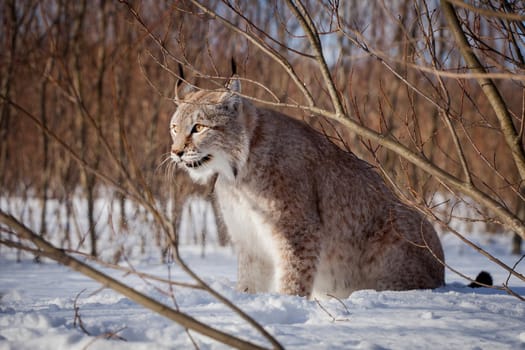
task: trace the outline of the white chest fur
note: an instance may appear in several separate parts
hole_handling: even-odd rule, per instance
[[[228,182],[223,182],[219,179],[216,184],[215,191],[221,211],[222,217],[235,248],[241,257],[248,259],[251,267],[242,272],[243,266],[239,266],[240,275],[238,279],[245,279],[239,282],[255,286],[255,292],[277,292],[277,277],[280,258],[275,240],[272,233],[273,229],[272,218],[267,217],[267,204],[259,199],[257,201]],[[246,263],[239,260],[239,264]]]

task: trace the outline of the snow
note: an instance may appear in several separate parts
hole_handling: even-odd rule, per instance
[[[300,297],[271,294],[246,294],[235,291],[236,261],[232,248],[219,248],[211,238],[202,257],[202,247],[189,238],[192,234],[188,233],[180,252],[185,261],[215,289],[257,320],[288,349],[516,349],[525,348],[525,303],[501,291],[483,288],[473,289],[466,287],[467,281],[447,270],[447,286],[434,290],[395,292],[358,291],[345,299],[309,300]],[[69,269],[46,259],[40,264],[33,263],[31,255],[23,254],[21,262],[16,262],[16,253],[0,246],[0,349],[184,349],[193,347],[188,335],[182,327],[141,307],[128,299]],[[143,225],[114,240],[107,231],[117,230],[101,218],[101,233],[100,249],[104,256],[111,257],[119,244],[126,244],[125,250],[135,270],[178,281],[192,282],[176,264],[160,262],[154,240],[140,238],[148,232]],[[261,345],[270,346],[259,334],[225,306],[203,291],[175,286],[173,296],[180,310],[210,325]],[[490,271],[497,286],[509,278],[506,272],[450,234],[441,234],[447,261],[452,267],[472,277],[482,270]],[[173,307],[174,301],[165,285],[102,266],[103,271],[166,304]],[[518,257],[509,254],[511,237],[507,235],[491,235],[479,233],[468,234],[468,238],[511,266],[518,262]],[[228,347],[195,333],[191,333],[201,349],[224,349]],[[511,277],[508,285],[516,292],[525,296],[525,283]],[[194,207],[192,221],[197,213],[207,220],[207,214]],[[516,266],[518,272],[525,274],[525,261]],[[199,230],[206,226],[195,221],[191,226]],[[100,203],[99,210],[105,210],[112,204]],[[145,249],[138,249],[132,245],[145,242]],[[79,315],[84,330],[80,328],[75,309]]]

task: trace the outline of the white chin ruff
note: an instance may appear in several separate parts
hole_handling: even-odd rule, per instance
[[[193,181],[198,183],[203,184],[207,183],[210,178],[217,172],[210,166],[212,164],[205,164],[199,167],[193,168],[183,165],[186,170]]]
[[[235,180],[234,171],[231,165],[226,157],[221,154],[213,155],[211,159],[200,166],[196,167],[191,167],[184,165],[183,166],[191,177],[193,181],[203,184],[207,183],[211,177],[218,173],[219,175],[224,177],[230,180]]]

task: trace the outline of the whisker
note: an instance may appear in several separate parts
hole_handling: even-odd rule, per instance
[[[173,172],[173,168],[175,165],[175,163],[173,162],[170,163],[169,162],[165,168],[165,172],[164,175],[167,180],[170,181],[173,179],[173,175],[172,177]]]
[[[166,168],[166,171],[165,175],[168,181],[172,182],[175,181],[176,174],[176,170],[178,166],[179,165],[175,162],[170,162]]]
[[[165,166],[167,162],[171,160],[171,155],[172,154],[168,153],[162,156],[166,156],[165,157],[156,168],[155,171],[155,173],[157,173],[161,167]]]

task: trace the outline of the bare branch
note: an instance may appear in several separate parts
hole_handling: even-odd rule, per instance
[[[491,17],[495,17],[503,19],[522,22],[525,21],[525,16],[514,13],[508,13],[481,8],[475,6],[465,2],[462,0],[447,0],[448,2],[471,11],[475,13],[478,13],[484,16]]]
[[[22,238],[33,243],[42,250],[43,255],[75,270],[129,298],[139,304],[187,328],[209,337],[227,345],[240,349],[265,349],[265,348],[223,332],[213,328],[197,320],[190,316],[175,310],[141,293],[121,282],[68,255],[61,249],[56,248],[48,242],[44,240],[31,230],[12,216],[0,210],[0,222],[12,228]]]
[[[242,30],[226,19],[218,14],[214,11],[195,0],[190,0],[194,5],[213,18],[218,20],[231,30],[239,34],[247,39],[263,52],[280,64],[287,73],[290,76],[305,98],[309,106],[313,106],[314,102],[311,94],[302,80],[298,76],[293,68],[286,59],[273,49],[245,31]]]
[[[517,167],[522,181],[525,181],[525,152],[522,145],[520,136],[514,125],[510,114],[501,94],[492,80],[487,78],[478,78],[478,83],[492,106],[501,126],[501,130],[510,149],[515,163]],[[441,7],[462,54],[470,69],[476,73],[485,73],[485,69],[473,51],[468,42],[452,4],[447,0],[441,0]]]
[[[342,103],[334,81],[331,75],[324,56],[320,38],[315,25],[312,20],[308,12],[301,1],[287,0],[287,4],[303,28],[315,53],[315,58],[318,64],[325,83],[327,85],[328,91],[337,117],[345,118],[344,107]]]

